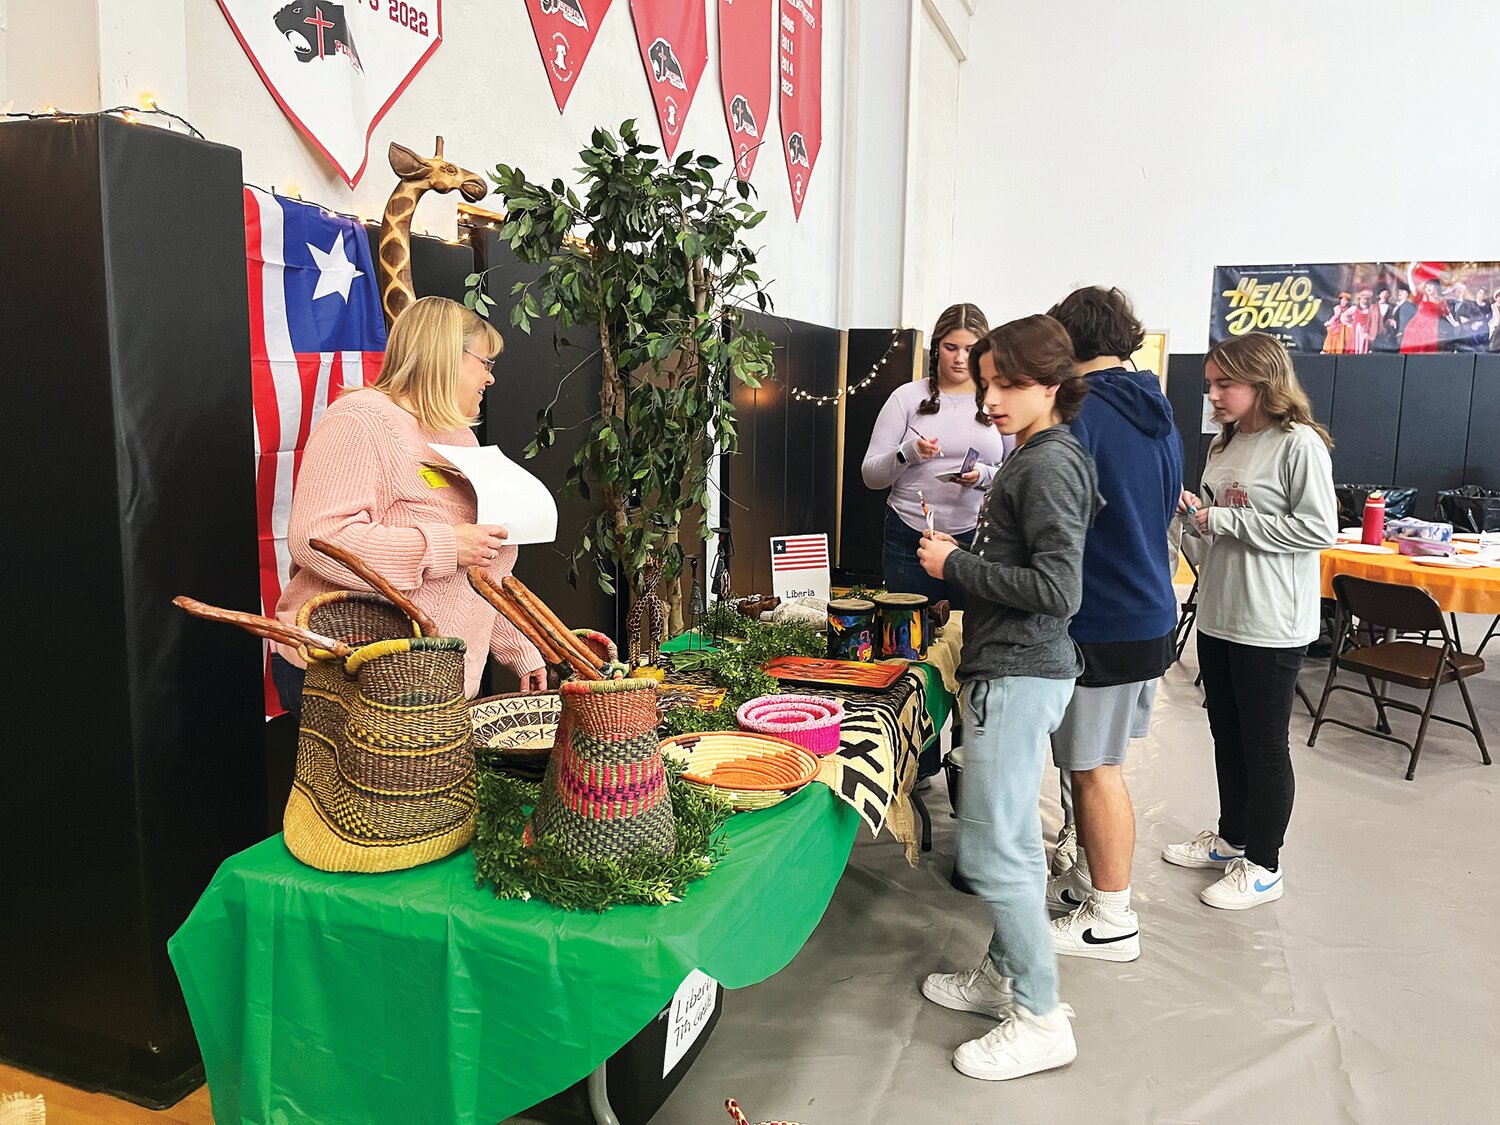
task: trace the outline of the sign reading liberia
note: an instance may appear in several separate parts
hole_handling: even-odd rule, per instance
[[[707,62],[707,36],[704,0],[631,0],[630,6],[642,59],[661,128],[664,151],[670,159],[675,153],[689,108]]]
[[[367,163],[369,138],[375,127],[442,41],[441,0],[344,0],[343,4],[313,0],[283,3],[272,0],[218,0],[222,13],[272,96],[300,132],[327,157],[351,187],[358,183]]]
[[[778,33],[781,130],[784,144],[786,166],[793,199],[795,217],[799,219],[808,186],[821,146],[821,86],[822,0],[780,0]]]
[[[599,28],[613,0],[524,0],[558,110],[563,111],[597,36]]]
[[[771,538],[772,577],[773,593],[784,601],[791,601],[799,597],[815,597],[826,601],[829,597],[830,581],[828,538],[825,533]]]
[[[735,173],[742,180],[750,180],[760,145],[770,139],[769,118],[773,67],[772,38],[775,33],[775,0],[718,0],[719,36],[722,99],[735,161]]]

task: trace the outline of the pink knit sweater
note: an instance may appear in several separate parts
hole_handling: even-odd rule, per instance
[[[424,431],[414,417],[379,391],[362,390],[344,394],[326,410],[310,434],[295,484],[288,537],[292,573],[276,609],[277,618],[294,623],[298,609],[312,596],[335,589],[369,589],[362,579],[308,545],[310,538],[323,539],[358,556],[426,611],[445,635],[461,637],[467,644],[465,686],[469,697],[476,695],[488,652],[522,677],[545,664],[536,648],[471,588],[458,562],[454,525],[476,521],[477,499],[469,482],[449,474],[422,476],[423,463],[440,460],[427,443],[474,446],[478,444],[469,429],[435,434]],[[518,549],[506,546],[489,569],[496,581],[512,572]],[[303,663],[296,650],[280,644],[279,653],[300,667]]]

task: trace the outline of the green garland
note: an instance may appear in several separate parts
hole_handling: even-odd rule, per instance
[[[720,831],[732,810],[724,800],[682,780],[682,765],[667,759],[665,764],[676,826],[676,851],[668,857],[645,852],[619,860],[593,860],[569,854],[556,834],[540,837],[528,848],[521,837],[541,787],[481,766],[477,772],[476,834],[473,848],[478,886],[491,885],[498,898],[527,900],[534,896],[563,909],[602,912],[617,904],[659,905],[679,901],[688,884],[708,874],[728,850]]]
[[[710,670],[717,685],[726,689],[726,695],[720,706],[710,711],[692,707],[676,707],[668,713],[664,725],[669,735],[708,731],[737,729],[736,712],[748,700],[780,691],[779,683],[763,671],[764,666],[777,657],[793,655],[822,658],[826,652],[826,641],[818,631],[810,626],[790,623],[764,623],[743,618],[721,601],[709,613],[722,615],[709,622],[743,637],[740,643],[728,643],[719,651],[710,653],[692,650],[670,655],[674,668],[681,670],[704,667]]]

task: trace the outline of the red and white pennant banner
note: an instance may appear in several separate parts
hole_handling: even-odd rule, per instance
[[[795,216],[799,219],[812,173],[816,163],[822,140],[821,91],[822,0],[780,0],[778,27],[781,128]]]
[[[773,64],[772,47],[775,17],[775,0],[718,0],[719,40],[722,97],[738,178],[750,180],[760,145],[770,139],[769,124]]]
[[[661,128],[665,153],[669,158],[675,154],[689,108],[707,62],[707,33],[704,0],[629,0],[642,59]]]
[[[609,9],[612,0],[524,0],[558,110],[562,112],[598,34],[598,29]]]

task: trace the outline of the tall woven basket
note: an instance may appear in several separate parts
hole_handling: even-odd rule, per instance
[[[525,837],[528,844],[540,837],[555,836],[571,854],[593,860],[628,857],[644,851],[665,856],[676,850],[676,826],[656,729],[658,721],[656,684],[652,680],[565,681],[560,688],[563,708],[557,739]]]
[[[307,663],[295,777],[284,817],[285,839],[290,852],[307,865],[327,871],[380,872],[408,868],[448,855],[471,842],[475,810],[472,720],[464,689],[465,642],[454,637],[426,636],[409,616],[386,599],[372,593],[337,591],[311,598],[298,612],[299,627],[346,643],[354,651],[345,657],[304,643],[301,651]]]

